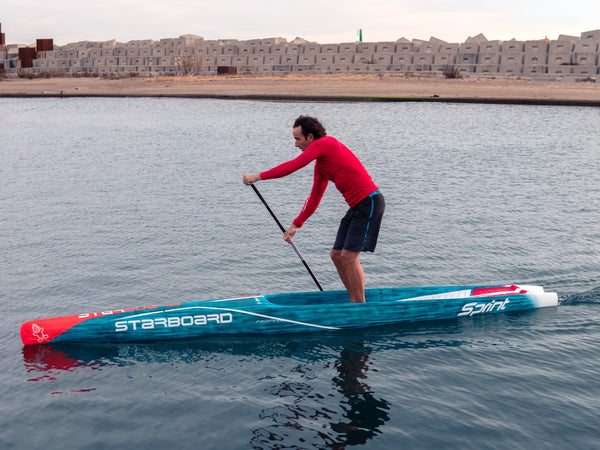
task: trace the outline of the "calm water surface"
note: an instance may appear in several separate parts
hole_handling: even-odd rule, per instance
[[[369,448],[600,448],[597,420],[600,415],[600,255],[600,110],[594,108],[432,104],[338,104],[164,99],[0,99],[0,357],[3,364],[0,388],[0,448],[341,448],[363,444]],[[376,254],[362,257],[369,287],[495,283],[537,283],[560,294],[559,308],[467,320],[316,335],[214,339],[173,343],[119,345],[22,347],[18,333],[20,323],[31,319],[162,303],[248,294],[314,290],[314,284],[251,189],[241,184],[242,173],[260,171],[296,156],[290,125],[298,114],[317,114],[329,131],[356,152],[386,196],[387,210]],[[319,209],[299,233],[295,241],[326,289],[342,288],[327,254],[346,206],[338,192],[330,186]],[[308,168],[285,179],[258,183],[262,193],[286,225],[296,216],[310,189],[313,171]]]

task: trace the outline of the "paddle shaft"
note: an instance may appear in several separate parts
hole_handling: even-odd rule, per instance
[[[321,292],[325,290],[323,288],[308,264],[293,241],[289,242],[307,270]],[[286,231],[282,224],[254,184],[251,184],[251,186],[259,198],[275,221],[279,227],[284,234]]]

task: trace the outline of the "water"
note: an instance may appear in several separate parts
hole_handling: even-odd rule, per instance
[[[494,105],[285,103],[173,99],[1,99],[0,104],[0,353],[1,362],[0,448],[338,448],[362,444],[368,448],[600,448],[597,421],[600,414],[600,364],[597,347],[600,340],[600,226],[597,219],[600,206],[600,113],[598,109]],[[387,210],[376,254],[362,256],[368,287],[493,283],[535,283],[560,294],[560,307],[467,320],[314,335],[215,339],[174,343],[23,348],[17,332],[21,323],[34,318],[245,294],[314,290],[314,284],[251,189],[241,184],[242,173],[260,171],[295,156],[290,123],[301,113],[320,116],[329,130],[359,155],[386,196]],[[317,213],[301,229],[295,241],[326,289],[342,288],[328,256],[338,223],[346,208],[338,192],[330,186]],[[258,183],[262,193],[285,225],[296,216],[310,190],[312,170],[306,169],[287,178]]]

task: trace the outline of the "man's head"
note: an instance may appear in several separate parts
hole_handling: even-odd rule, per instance
[[[304,151],[308,145],[314,141],[326,135],[326,131],[323,125],[316,118],[308,116],[300,116],[294,121],[293,134],[295,142],[295,146]]]

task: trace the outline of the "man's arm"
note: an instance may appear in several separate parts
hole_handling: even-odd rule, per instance
[[[328,185],[328,180],[318,173],[316,165],[315,167],[313,185],[310,193],[304,204],[303,208],[297,218],[292,223],[298,228],[302,227],[304,223],[316,210],[321,200]]]

